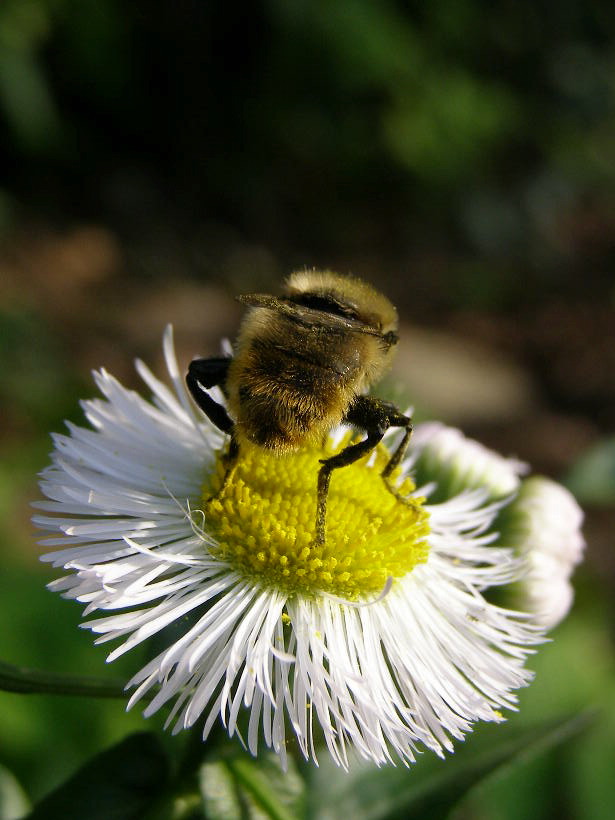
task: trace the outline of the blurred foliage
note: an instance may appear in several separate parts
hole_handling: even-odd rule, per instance
[[[66,358],[59,341],[36,312],[14,309],[0,313],[0,369],[2,376],[0,383],[0,400],[6,414],[4,422],[6,435],[7,429],[49,429],[60,424],[63,418],[75,413],[74,398],[82,384],[66,369]]]
[[[50,35],[52,26],[50,3],[13,0],[9,0],[3,5],[0,16],[0,95],[8,124],[16,143],[27,151],[45,150],[58,141],[60,126],[59,116],[51,95],[45,70],[39,59],[40,50]]]
[[[582,503],[587,503],[601,505],[615,504],[615,437],[597,442],[576,461],[567,480],[568,486]]]
[[[545,4],[440,0],[427,4],[369,0],[267,0],[237,10],[221,3],[190,0],[179,7],[167,0],[6,0],[0,9],[0,105],[4,129],[0,139],[7,187],[42,208],[59,197],[66,213],[102,212],[124,233],[138,230],[152,218],[177,219],[186,234],[192,221],[227,223],[297,259],[297,247],[327,254],[340,247],[378,251],[385,266],[417,264],[417,252],[431,247],[430,260],[419,261],[431,297],[438,279],[444,278],[442,298],[467,304],[472,295],[495,306],[529,298],[520,272],[533,277],[532,298],[548,294],[554,285],[575,289],[574,264],[585,256],[584,290],[606,287],[605,253],[612,253],[615,174],[615,11],[609,2],[569,0],[552,7]],[[436,254],[452,255],[443,271]],[[476,257],[490,260],[484,273]]]

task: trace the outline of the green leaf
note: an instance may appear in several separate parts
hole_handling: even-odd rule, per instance
[[[309,814],[318,820],[333,820],[339,817],[351,817],[355,820],[409,820],[418,819],[440,820],[446,818],[459,801],[475,786],[496,771],[542,753],[561,744],[587,727],[591,719],[587,712],[519,732],[512,736],[502,732],[502,726],[486,727],[479,735],[467,739],[465,745],[457,745],[455,754],[442,760],[430,755],[422,757],[411,768],[391,767],[375,770],[369,765],[359,765],[341,778],[326,765],[315,771],[309,789],[318,801]],[[500,740],[493,741],[499,730]]]
[[[125,690],[122,681],[86,676],[68,676],[9,664],[0,661],[0,690],[24,694],[44,694],[81,695],[93,697],[103,697],[120,698],[125,697]]]
[[[288,762],[290,766],[286,772],[282,772],[277,755],[268,754],[253,760],[247,755],[229,757],[221,760],[205,762],[200,771],[200,782],[207,820],[234,820],[239,817],[248,820],[263,820],[268,817],[277,820],[294,820],[304,816],[305,792],[305,783],[294,766],[291,758]]]
[[[26,813],[30,806],[28,799],[25,793],[14,775],[4,766],[0,765],[0,820],[15,820],[22,817]]]
[[[145,814],[160,798],[167,786],[169,777],[168,762],[156,736],[152,733],[136,733],[91,759],[67,781],[38,803],[25,820],[66,820],[73,817],[82,820],[142,820]]]

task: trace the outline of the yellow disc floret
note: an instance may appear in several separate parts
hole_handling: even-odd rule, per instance
[[[406,477],[391,493],[380,475],[390,456],[383,446],[369,456],[333,473],[328,498],[326,540],[324,544],[316,543],[314,535],[318,462],[343,448],[344,442],[334,447],[304,449],[291,455],[278,456],[258,447],[244,447],[238,461],[226,478],[223,458],[219,456],[216,473],[203,490],[203,506],[206,528],[217,542],[210,549],[212,554],[259,583],[305,594],[325,592],[353,601],[381,592],[389,578],[399,579],[428,558],[428,514],[422,506],[423,499],[406,497],[415,489],[412,481]]]

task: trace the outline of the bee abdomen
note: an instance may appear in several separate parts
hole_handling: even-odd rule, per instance
[[[258,445],[282,452],[296,449],[309,443],[319,441],[330,428],[339,422],[355,394],[357,385],[355,356],[342,349],[335,334],[322,335],[300,330],[291,325],[248,339],[231,366],[227,383],[231,413],[236,419],[236,435]],[[288,344],[291,333],[294,334],[294,347]]]
[[[285,384],[277,384],[270,380],[266,389],[259,389],[264,383],[258,381],[252,385],[244,381],[238,392],[239,405],[237,414],[237,433],[257,445],[282,451],[295,449],[316,438],[323,431],[330,428],[338,419],[332,418],[330,402],[319,400],[309,390],[292,388]]]

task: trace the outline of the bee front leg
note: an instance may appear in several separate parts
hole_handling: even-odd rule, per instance
[[[225,407],[214,400],[206,390],[215,386],[221,386],[224,390],[229,367],[232,360],[228,357],[217,357],[206,359],[196,359],[191,362],[186,377],[186,383],[189,390],[196,403],[214,425],[223,432],[231,434],[235,424],[228,414]]]
[[[230,441],[228,450],[223,457],[223,462],[225,469],[225,474],[219,489],[209,500],[218,496],[222,493],[236,467],[239,449],[234,433],[235,424],[228,414],[226,408],[211,397],[206,388],[210,388],[218,385],[224,388],[231,360],[227,357],[217,357],[208,359],[196,359],[191,362],[186,377],[186,383],[192,396],[199,407],[214,425],[223,432],[230,435]]]

